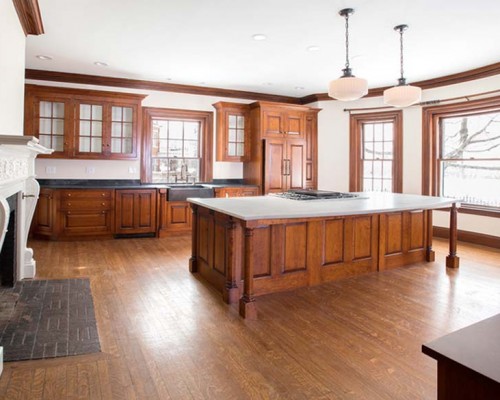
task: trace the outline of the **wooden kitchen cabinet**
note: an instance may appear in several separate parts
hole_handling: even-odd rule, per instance
[[[265,102],[257,102],[249,105],[251,133],[250,156],[243,166],[245,183],[260,186],[262,194],[297,189],[308,188],[313,189],[317,188],[317,116],[319,109],[304,106]]]
[[[256,196],[260,193],[258,187],[246,186],[239,186],[235,187],[228,187],[216,188],[214,189],[215,197],[223,198],[226,197],[241,197]]]
[[[115,191],[115,234],[129,234],[156,233],[156,189],[121,189]]]
[[[221,161],[242,162],[248,160],[250,153],[250,143],[249,139],[250,131],[249,117],[250,113],[248,104],[242,104],[223,102],[219,102],[212,105],[217,109],[216,126],[216,160]]]
[[[113,223],[114,215],[113,211],[114,201],[114,190],[108,189],[97,190],[93,189],[73,189],[69,190],[63,189],[59,192],[60,204],[58,215],[60,222],[60,229],[59,238],[70,238],[111,236],[113,232]]]
[[[58,194],[57,190],[46,188],[41,188],[32,224],[32,232],[35,237],[50,239],[57,233],[56,226],[57,219],[56,217],[58,198]]]
[[[42,145],[55,150],[53,154],[45,157],[66,158],[109,159],[135,159],[139,157],[141,105],[144,95],[40,86],[34,85],[26,85],[25,102],[25,134],[37,137]]]
[[[281,192],[293,189],[301,189],[305,187],[306,155],[306,144],[305,140],[299,139],[265,139],[264,174],[266,178],[264,181],[264,189],[265,193]]]
[[[158,230],[158,237],[164,237],[190,231],[192,226],[192,213],[190,203],[186,201],[168,201],[167,196],[167,189],[160,189],[158,192],[157,206],[159,215],[158,218],[159,223]]]

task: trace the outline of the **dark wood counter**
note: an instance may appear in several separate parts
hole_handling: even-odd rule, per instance
[[[437,360],[438,364],[438,400],[491,400],[500,399],[500,314],[492,317],[442,337],[422,346],[423,353]]]

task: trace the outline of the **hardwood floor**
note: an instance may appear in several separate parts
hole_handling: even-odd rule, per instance
[[[190,255],[190,235],[160,239],[129,239],[86,242],[32,242],[38,269],[37,278],[90,277],[102,350],[98,354],[33,361],[5,363],[0,383],[0,398],[5,399],[358,399],[436,399],[436,362],[421,353],[421,344],[500,312],[500,251],[459,243],[460,270],[446,270],[444,263],[447,247],[446,242],[435,240],[436,262],[346,279],[311,288],[260,297],[258,303],[259,320],[246,321],[239,317],[237,307],[224,304],[219,293],[188,272],[188,259]]]

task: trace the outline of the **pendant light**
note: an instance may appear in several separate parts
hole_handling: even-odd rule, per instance
[[[393,28],[400,33],[400,62],[401,76],[398,80],[398,85],[384,91],[384,103],[396,107],[406,107],[421,101],[422,90],[419,87],[408,85],[404,77],[403,62],[403,32],[408,29],[408,25],[399,25]]]
[[[343,75],[339,78],[330,82],[328,94],[332,98],[343,101],[349,101],[359,99],[368,93],[368,85],[365,79],[355,77],[352,73],[349,62],[349,33],[348,28],[349,16],[354,13],[354,9],[348,8],[339,11],[339,15],[345,17],[345,36],[346,40],[345,44],[346,50],[346,62],[345,67],[343,70]]]

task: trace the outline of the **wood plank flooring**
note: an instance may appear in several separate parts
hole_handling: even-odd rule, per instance
[[[436,362],[421,353],[421,344],[500,312],[500,251],[469,245],[459,244],[460,270],[445,270],[446,242],[435,240],[436,262],[342,280],[320,286],[265,296],[258,299],[259,320],[247,321],[239,318],[237,308],[228,306],[221,301],[221,296],[188,270],[190,251],[190,235],[160,239],[129,239],[83,242],[32,242],[38,269],[37,278],[90,277],[102,352],[90,355],[43,360],[6,363],[0,382],[1,399],[270,399],[436,399]]]

